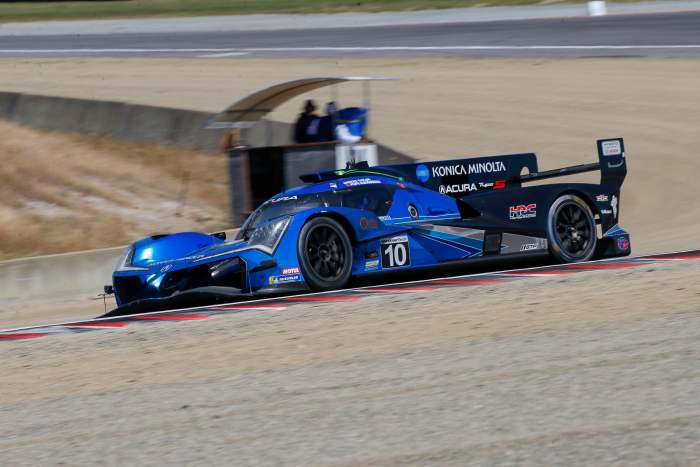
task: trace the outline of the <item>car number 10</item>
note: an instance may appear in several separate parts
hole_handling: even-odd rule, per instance
[[[410,255],[408,247],[408,240],[395,243],[387,243],[382,245],[382,268],[388,268],[401,267],[410,264]]]

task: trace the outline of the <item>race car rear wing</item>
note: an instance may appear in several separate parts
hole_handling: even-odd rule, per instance
[[[601,184],[607,184],[619,187],[623,184],[627,172],[623,137],[614,139],[598,140],[597,143],[599,162],[579,165],[522,175],[517,178],[517,182],[525,182],[563,176],[571,175],[599,170],[601,171]]]
[[[480,191],[519,186],[526,182],[601,170],[601,184],[609,184],[620,187],[626,175],[626,164],[623,138],[597,140],[598,154],[598,162],[539,172],[536,155],[531,153],[481,157],[420,163],[369,167],[366,163],[360,163],[347,169],[303,175],[301,179],[305,182],[316,182],[362,175],[382,175],[417,184],[438,192],[457,198],[461,198]]]

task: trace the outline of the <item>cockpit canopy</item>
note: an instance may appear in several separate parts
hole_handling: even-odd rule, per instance
[[[288,216],[312,208],[334,207],[358,209],[369,212],[378,217],[386,215],[391,207],[395,192],[399,186],[377,183],[357,186],[344,186],[340,188],[322,192],[278,196],[266,201],[250,215],[243,225],[238,235],[238,239],[244,239],[259,225],[282,216]],[[352,184],[352,180],[346,182]]]

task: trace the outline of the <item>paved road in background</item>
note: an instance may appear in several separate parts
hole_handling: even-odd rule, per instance
[[[558,18],[468,23],[435,24],[303,30],[254,31],[176,32],[113,34],[69,34],[50,36],[33,35],[0,37],[0,57],[46,57],[183,56],[228,58],[245,56],[270,57],[423,55],[430,54],[487,57],[514,57],[523,56],[552,57],[626,56],[633,57],[700,57],[700,12],[677,13],[577,18]]]

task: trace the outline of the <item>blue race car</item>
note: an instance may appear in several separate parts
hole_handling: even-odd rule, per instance
[[[599,162],[538,173],[535,153],[372,167],[363,162],[341,170],[302,175],[305,184],[274,196],[251,213],[232,242],[223,235],[190,232],[153,236],[136,242],[125,251],[113,276],[113,284],[105,289],[115,293],[119,307],[107,315],[111,316],[139,311],[152,311],[190,305],[237,300],[255,295],[339,289],[347,286],[352,278],[461,263],[468,264],[483,261],[510,261],[527,256],[549,256],[554,262],[573,262],[630,254],[630,235],[618,226],[620,189],[627,172],[623,139],[598,140]],[[600,169],[600,184],[568,183],[522,186],[528,182]]]

